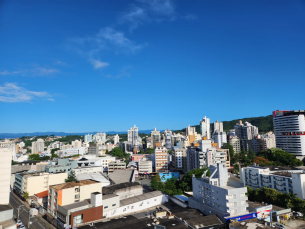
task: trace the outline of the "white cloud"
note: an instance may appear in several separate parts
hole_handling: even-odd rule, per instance
[[[197,19],[197,16],[193,14],[190,14],[183,17],[183,18],[187,20],[193,20]]]
[[[110,65],[108,64],[110,63],[104,62],[102,62],[98,60],[92,59],[88,60],[91,62],[95,69],[104,68]]]
[[[128,23],[130,27],[130,30],[133,30],[141,25],[142,25],[147,22],[156,21],[161,21],[168,18],[172,20],[174,17],[175,12],[175,8],[173,3],[172,0],[138,0],[137,3],[130,6],[129,10],[123,13],[119,20],[122,23]]]
[[[62,61],[58,60],[56,61],[55,62],[56,65],[66,66],[68,64]]]
[[[123,77],[127,76],[125,77],[130,77],[130,75],[129,70],[133,68],[130,66],[126,66],[128,67],[124,67],[118,75],[113,75],[109,74],[105,76],[108,78],[119,78]]]
[[[18,87],[16,83],[6,83],[2,86],[0,86],[0,102],[29,102],[34,99],[37,98],[44,98],[51,101],[55,101],[54,100],[50,94],[46,92],[29,91],[22,87]]]
[[[55,69],[43,68],[38,66],[31,69],[24,69],[16,71],[4,71],[0,72],[0,75],[12,75],[29,76],[48,76],[53,75],[60,72],[59,70]]]

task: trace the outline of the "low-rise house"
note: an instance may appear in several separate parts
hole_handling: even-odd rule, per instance
[[[108,173],[110,173],[114,171],[115,170],[125,170],[126,168],[126,164],[125,162],[117,161],[113,161],[109,163],[108,164]]]
[[[48,201],[48,190],[38,193],[34,194],[34,197],[32,199],[33,201],[31,202],[37,206],[37,207],[41,206],[45,208],[46,209],[47,209]]]

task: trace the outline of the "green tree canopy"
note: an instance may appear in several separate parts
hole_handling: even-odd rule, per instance
[[[71,182],[78,182],[76,178],[75,172],[72,170],[69,174],[67,179],[65,179],[65,181],[66,183]]]

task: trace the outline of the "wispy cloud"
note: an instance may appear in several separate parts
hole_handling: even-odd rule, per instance
[[[91,62],[95,69],[104,68],[110,65],[108,64],[110,63],[105,62],[101,62],[100,60],[90,59],[89,61]]]
[[[121,23],[128,23],[131,31],[142,25],[147,22],[156,21],[161,21],[165,19],[169,19],[173,20],[174,18],[175,12],[175,8],[173,3],[172,0],[138,0],[138,1],[130,6],[129,10],[123,13],[119,19],[120,24]]]
[[[25,69],[14,71],[7,71],[7,70],[0,72],[0,75],[12,75],[29,76],[48,76],[53,75],[60,72],[59,70],[55,69],[46,68],[40,67],[35,67],[31,69]]]
[[[130,70],[133,68],[130,66],[126,66],[128,67],[124,67],[118,75],[113,75],[109,74],[105,76],[108,78],[119,78],[126,77],[130,77]]]
[[[17,86],[17,84],[15,83],[6,83],[2,86],[0,86],[0,102],[8,102],[12,103],[19,102],[29,102],[34,99],[39,98],[48,99],[46,100],[54,101],[54,100],[50,94],[44,91],[43,92],[31,91],[25,89],[25,88]]]
[[[56,61],[55,62],[56,65],[66,66],[68,64],[62,61],[58,60]]]
[[[87,58],[89,62],[93,65],[94,69],[102,69],[110,65],[107,61],[103,62],[100,60],[101,56],[105,56],[105,55],[110,53],[115,54],[133,54],[142,49],[146,45],[138,44],[127,38],[123,32],[114,29],[110,27],[106,27],[102,29],[94,36],[90,36],[82,38],[77,38],[69,39],[69,44],[67,45],[79,54]]]
[[[187,20],[193,20],[197,19],[197,16],[193,14],[190,14],[183,17],[183,18]]]

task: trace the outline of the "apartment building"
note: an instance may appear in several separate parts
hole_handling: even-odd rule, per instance
[[[216,131],[220,132],[223,132],[223,122],[218,122],[218,120],[215,121],[217,122],[212,123],[212,131],[213,135]]]
[[[167,129],[164,131],[164,134],[165,146],[168,150],[171,149],[172,145],[172,131],[171,131]]]
[[[153,149],[156,148],[156,143],[161,143],[161,139],[160,132],[159,130],[158,132],[156,128],[154,128],[154,131],[151,131],[151,144]]]
[[[109,156],[108,155],[106,156],[101,157],[101,165],[103,166],[104,170],[104,171],[108,171],[108,167],[109,163],[115,161],[116,159],[115,157]]]
[[[257,127],[252,125],[251,123],[247,122],[246,122],[243,124],[241,120],[235,126],[235,132],[236,136],[237,136],[241,139],[247,140],[251,140],[258,136],[258,129]]]
[[[301,110],[281,111],[278,110],[273,112],[273,121],[276,140],[276,147],[284,150],[285,151],[293,154],[301,159],[305,158],[305,111]]]
[[[176,170],[187,171],[187,156],[186,149],[181,149],[178,147],[172,147],[172,162],[173,166]]]
[[[216,214],[220,219],[224,222],[229,218],[237,216],[242,215],[248,214],[247,208],[248,206],[247,201],[248,199],[246,195],[248,189],[239,182],[229,179],[228,174],[227,167],[223,164],[217,164],[217,166],[209,166],[210,173],[210,177],[206,177],[206,171],[201,178],[197,178],[196,179],[194,175],[192,180],[193,186],[193,197],[189,197],[189,207],[198,209],[206,215]]]
[[[139,143],[138,138],[139,138],[138,131],[138,126],[137,128],[135,124],[133,128],[132,126],[132,128],[128,130],[128,143],[131,147],[132,148],[131,150],[132,152],[133,148],[137,148],[136,149],[139,147]]]
[[[206,152],[204,152],[198,147],[190,146],[186,148],[187,160],[187,171],[199,168],[205,167],[206,165]]]
[[[152,166],[152,161],[150,160],[143,159],[138,162],[139,172],[140,175],[151,174],[153,172],[152,168],[153,164]]]
[[[235,153],[240,153],[241,151],[240,139],[236,136],[234,137],[232,137],[229,141],[229,145],[230,143],[233,147]]]
[[[168,170],[168,161],[167,148],[163,146],[159,146],[155,148],[155,153],[154,151],[155,157],[155,172],[167,172]]]
[[[207,140],[211,139],[210,134],[210,119],[205,116],[201,119],[200,123],[200,127],[201,135],[202,138],[206,137]]]
[[[33,142],[32,143],[32,149],[31,154],[37,154],[44,151],[44,140],[42,139],[37,139],[37,141]]]
[[[223,164],[228,168],[230,168],[230,159],[229,150],[227,149],[221,149],[211,148],[207,150],[206,161],[206,166],[209,167],[210,165],[214,165],[215,166],[218,164]]]
[[[85,134],[84,141],[85,143],[92,142],[92,134],[87,134],[86,136]]]
[[[76,140],[72,141],[71,145],[72,145],[73,148],[78,148],[82,147],[82,140]]]
[[[117,133],[116,136],[115,134],[113,138],[114,140],[114,145],[117,145],[119,142],[119,136]]]
[[[63,158],[65,159],[58,159],[57,162],[45,166],[45,172],[51,173],[66,172],[70,172],[72,169],[77,167],[77,160],[72,160],[68,158]]]
[[[108,166],[108,173],[110,173],[114,171],[115,170],[119,170],[126,169],[126,163],[121,161],[113,161],[109,163]]]
[[[216,130],[213,135],[214,142],[217,143],[218,147],[221,148],[225,142],[226,144],[227,142],[227,137],[226,132],[220,132],[217,130]]]
[[[63,149],[62,152],[61,156],[64,157],[68,157],[76,155],[84,155],[84,149],[83,147],[79,147],[77,148],[71,148]]]
[[[98,182],[90,180],[80,180],[82,181],[75,182],[63,183],[55,185],[53,185],[49,187],[48,207],[48,213],[52,215],[53,216],[57,216],[58,206],[64,206],[72,204],[78,202],[86,200],[91,198],[91,193],[97,192],[101,192],[102,188],[102,184]]]
[[[277,167],[275,168],[271,167],[271,169],[267,167],[263,167],[252,165],[244,168],[240,168],[240,181],[245,185],[250,187],[254,189],[259,188],[263,188],[263,187],[275,189],[279,192],[284,193],[293,193],[297,195],[300,199],[305,199],[305,171],[298,169]]]
[[[64,182],[68,175],[66,172],[54,173],[38,172],[25,172],[23,173],[16,173],[15,176],[15,180],[13,188],[18,192],[21,194],[26,193],[30,194],[28,195],[30,196],[34,196],[34,194],[42,192],[48,190],[49,186],[52,185],[59,184]]]

